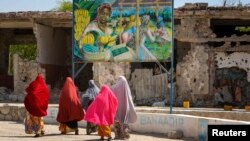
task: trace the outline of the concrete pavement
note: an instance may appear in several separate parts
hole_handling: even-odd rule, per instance
[[[148,133],[161,134],[167,134],[175,139],[178,134],[174,131],[182,132],[185,138],[189,137],[198,140],[203,140],[207,138],[207,126],[215,124],[217,125],[234,124],[246,124],[250,125],[250,121],[249,120],[250,116],[250,112],[248,112],[243,109],[235,109],[232,111],[224,111],[223,109],[203,108],[187,108],[189,109],[177,108],[175,106],[173,114],[169,114],[167,107],[158,108],[156,107],[136,107],[138,118],[136,122],[130,125],[130,129],[135,132],[139,133],[143,135],[148,135]],[[22,121],[25,116],[25,106],[21,103],[0,103],[0,121]],[[57,124],[56,118],[58,111],[58,104],[50,104],[48,110],[48,115],[44,119],[45,123],[54,125]],[[79,122],[79,126],[83,128],[86,127],[86,121]],[[57,131],[54,133],[58,133]],[[193,116],[198,115],[200,116]],[[211,118],[216,117],[218,118]]]
[[[72,133],[65,135],[61,135],[58,129],[58,125],[50,125],[46,124],[45,127],[45,136],[37,138],[34,138],[33,135],[25,134],[24,130],[24,126],[21,122],[7,121],[0,121],[0,126],[1,124],[0,131],[0,140],[3,141],[35,141],[33,140],[40,141],[90,141],[96,141],[100,139],[96,132],[91,135],[86,135],[86,131],[85,128],[80,128],[79,131],[79,135],[74,135],[74,133]],[[194,141],[191,139],[179,139],[181,140],[171,139],[165,138],[163,134],[149,134],[147,133],[143,134],[139,134],[132,132],[134,133],[130,133],[131,137],[128,141]],[[112,131],[112,137],[114,137],[114,133]]]

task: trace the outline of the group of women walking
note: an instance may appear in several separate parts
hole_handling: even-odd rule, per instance
[[[76,87],[71,77],[67,77],[62,88],[59,100],[59,108],[57,116],[57,120],[59,123],[59,130],[62,134],[66,134],[70,132],[74,132],[77,136],[79,134],[78,125],[78,121],[85,120],[87,123],[87,127],[86,131],[87,135],[92,133],[98,131],[98,135],[101,137],[100,140],[104,140],[107,136],[107,140],[111,140],[111,129],[114,129],[115,135],[115,139],[129,139],[129,124],[136,122],[137,118],[132,98],[130,89],[127,81],[124,76],[120,76],[117,81],[113,86],[102,85],[100,90],[93,80],[89,80],[89,86],[84,95],[82,95],[81,101]],[[45,83],[41,74],[38,74],[37,78],[32,82],[30,84],[26,89],[27,94],[25,98],[24,102],[27,112],[24,122],[25,124],[25,133],[30,134],[35,133],[35,137],[39,137],[45,134],[43,117],[47,115],[48,102],[49,98],[49,91]]]

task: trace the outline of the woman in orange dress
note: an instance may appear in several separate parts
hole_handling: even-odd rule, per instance
[[[27,110],[25,119],[24,120],[25,127],[25,131],[28,135],[29,134],[35,133],[35,137],[39,137],[43,135],[44,135],[44,124],[43,117],[47,115],[48,102],[49,96],[49,92],[41,74],[38,74],[38,75],[34,81],[30,83],[30,84],[26,89],[27,94],[25,97],[24,103],[26,110]]]
[[[78,135],[78,121],[80,121],[82,120],[84,116],[84,112],[82,108],[82,106],[79,99],[76,87],[73,81],[70,77],[67,77],[63,87],[61,93],[59,101],[59,110],[57,116],[57,121],[60,123],[59,128],[60,132],[61,130],[61,134],[66,134],[70,132],[75,132],[76,135]]]

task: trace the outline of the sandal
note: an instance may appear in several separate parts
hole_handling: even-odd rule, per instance
[[[41,131],[41,134],[42,136],[45,135],[45,131]]]
[[[110,137],[108,137],[107,141],[113,140],[112,139],[111,135]]]
[[[37,134],[33,137],[41,137],[41,134]]]
[[[103,136],[101,136],[100,140],[105,140]]]
[[[75,135],[79,135],[79,130],[77,130],[79,129],[75,130]]]

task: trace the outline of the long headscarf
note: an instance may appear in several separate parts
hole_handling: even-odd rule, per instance
[[[67,122],[76,120],[79,121],[83,119],[84,115],[83,109],[78,96],[76,87],[73,81],[70,77],[67,77],[63,87],[61,93],[59,101],[59,109],[57,117],[57,121],[60,122]]]
[[[31,115],[40,117],[48,115],[47,114],[48,102],[49,96],[49,92],[45,82],[44,82],[43,78],[41,74],[38,74],[38,75],[34,81],[32,81],[26,89],[27,95],[25,96],[24,103],[25,107],[27,110]]]
[[[98,125],[110,125],[114,123],[114,119],[118,104],[118,102],[115,96],[108,86],[104,85],[103,85],[99,93],[89,107],[86,112],[85,118],[84,118],[86,121],[94,123]]]
[[[94,99],[99,92],[100,90],[96,84],[95,84],[94,80],[89,80],[88,85],[89,83],[89,87],[87,89],[85,94],[81,96],[83,97],[81,98],[82,102],[82,106],[83,106],[85,110],[87,109],[91,101],[94,100]]]
[[[127,124],[136,122],[137,119],[137,115],[135,110],[134,105],[131,94],[131,91],[127,81],[125,77],[124,76],[120,76],[118,79],[118,80],[115,85],[112,86],[112,90],[116,96],[118,100],[119,103],[118,108],[116,114],[115,120],[119,121],[119,122]]]
[[[94,80],[89,80],[88,85],[89,83],[89,86],[87,90],[86,91],[86,96],[87,94],[90,99],[91,100],[93,100],[99,92],[100,90],[96,84],[95,84]]]

